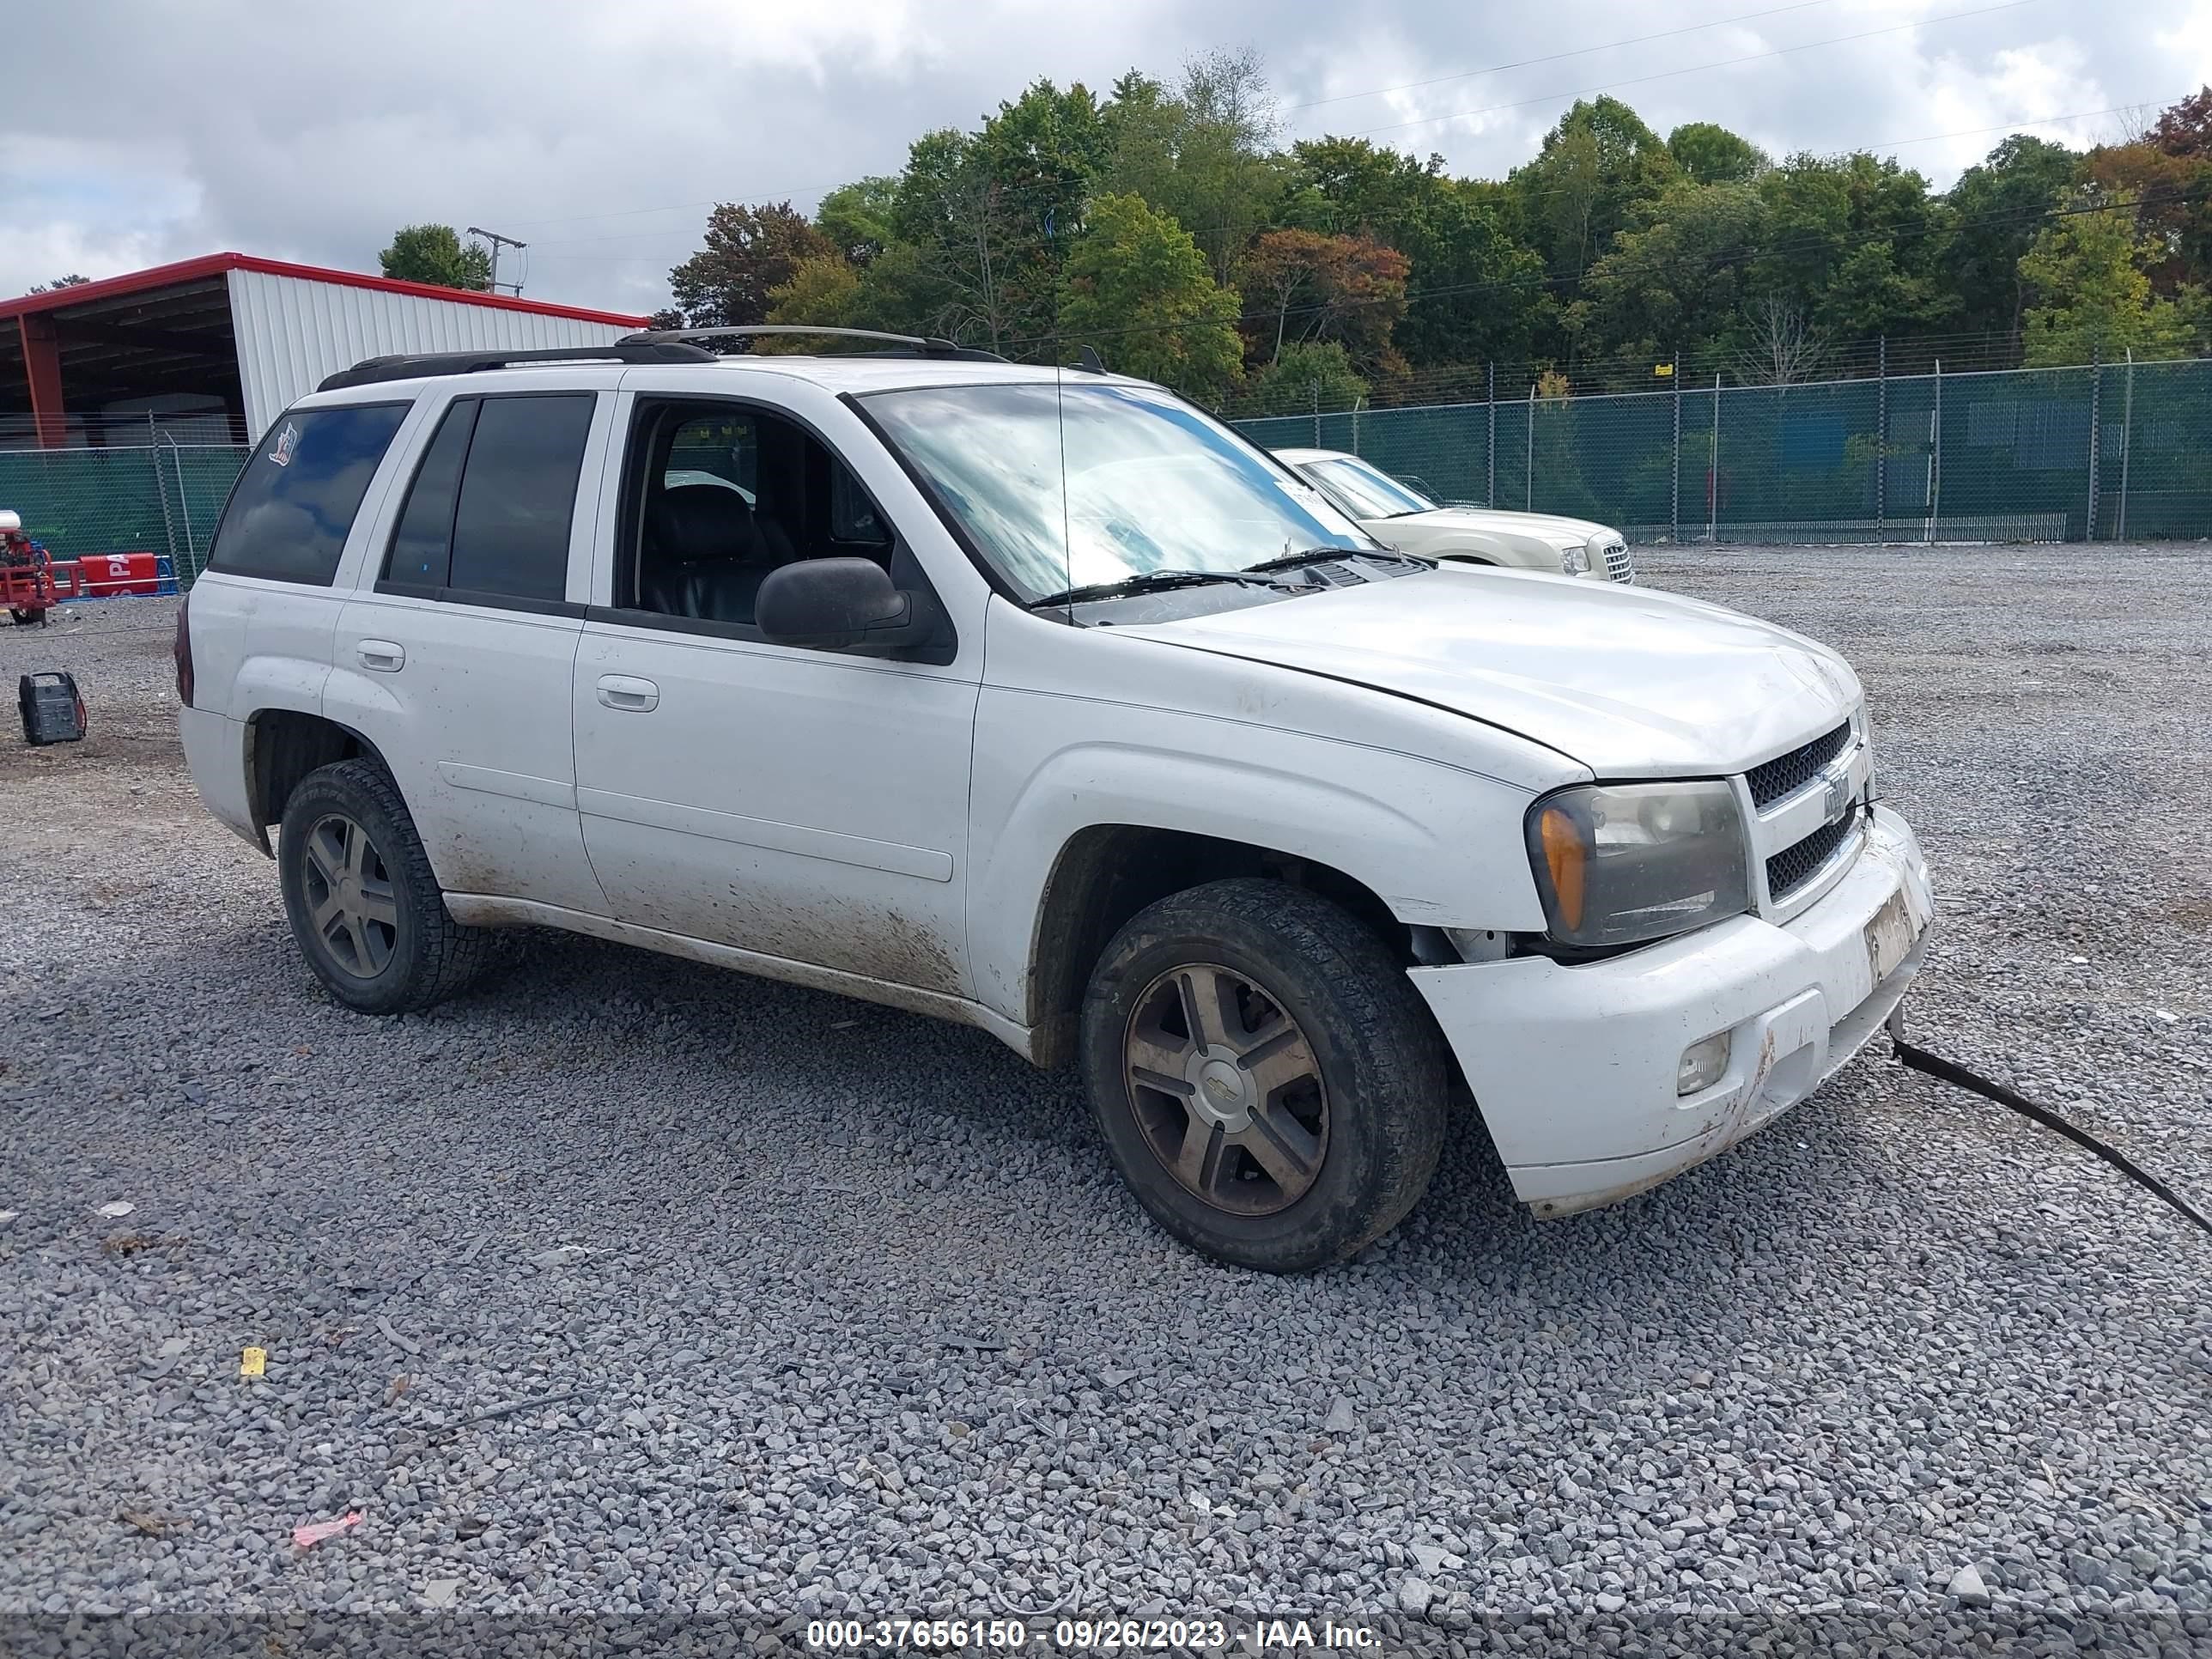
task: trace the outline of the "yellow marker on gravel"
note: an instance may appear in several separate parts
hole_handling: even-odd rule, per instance
[[[260,1378],[265,1374],[266,1353],[263,1347],[249,1346],[243,1349],[239,1375],[243,1378]]]

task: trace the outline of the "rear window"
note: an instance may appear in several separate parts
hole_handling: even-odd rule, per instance
[[[212,546],[210,568],[228,574],[321,585],[330,584],[365,492],[410,405],[398,402],[289,411],[267,432],[233,489]]]

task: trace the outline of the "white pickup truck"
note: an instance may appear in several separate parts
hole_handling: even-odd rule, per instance
[[[586,351],[377,360],[338,374],[274,422],[243,471],[176,630],[182,737],[195,781],[216,817],[273,854],[306,962],[339,1000],[369,1013],[420,1008],[465,982],[492,927],[546,924],[974,1024],[1042,1066],[1077,1065],[1109,1152],[1146,1208],[1176,1237],[1220,1261],[1283,1272],[1341,1260],[1396,1224],[1428,1185],[1456,1102],[1471,1102],[1521,1198],[1545,1215],[1605,1205],[1698,1164],[1805,1097],[1867,1041],[1918,969],[1933,902],[1913,833],[1875,799],[1860,684],[1833,651],[1768,624],[1685,599],[1563,576],[1436,563],[1381,547],[1288,468],[1166,391],[1108,374],[1018,366],[919,339],[867,356],[724,357],[665,335]]]

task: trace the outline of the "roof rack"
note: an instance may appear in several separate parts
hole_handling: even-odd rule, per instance
[[[902,349],[895,352],[866,354],[875,356],[913,356],[956,361],[1002,362],[1008,361],[996,353],[963,346],[952,340],[852,328],[796,325],[749,325],[642,331],[624,337],[620,343],[630,345],[691,342],[696,340],[797,335],[831,337],[889,343]]]
[[[317,390],[325,392],[400,380],[471,374],[534,362],[610,361],[629,363],[712,362],[715,354],[669,339],[641,335],[604,345],[501,351],[497,350],[388,356],[368,359],[324,378]]]

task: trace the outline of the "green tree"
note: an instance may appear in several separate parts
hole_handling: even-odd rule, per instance
[[[1370,395],[1369,383],[1356,372],[1342,345],[1333,342],[1287,344],[1274,360],[1248,376],[1236,402],[1239,416],[1247,416],[1345,410],[1359,407]]]
[[[676,310],[690,327],[753,325],[766,320],[771,291],[789,282],[799,262],[837,252],[829,239],[787,202],[756,205],[719,204],[708,216],[702,249],[671,270],[670,282]]]
[[[1726,128],[1711,122],[1695,122],[1678,125],[1668,135],[1666,147],[1684,175],[1698,184],[1739,183],[1753,179],[1772,163],[1764,150]]]
[[[382,273],[389,278],[469,291],[486,291],[489,289],[491,268],[489,252],[479,244],[463,244],[458,233],[450,225],[427,223],[404,227],[393,233],[392,243],[379,254]]]
[[[1510,181],[1523,201],[1526,217],[1549,270],[1575,286],[1582,274],[1674,181],[1681,171],[1668,149],[1626,104],[1608,95],[1574,103],[1544,140],[1537,159],[1512,172]]]
[[[1138,194],[1152,207],[1178,220],[1206,252],[1217,282],[1228,282],[1242,251],[1266,222],[1283,189],[1284,172],[1272,152],[1279,122],[1260,56],[1249,52],[1211,53],[1188,62],[1176,91],[1132,70],[1117,82],[1103,114],[1112,141],[1112,158],[1101,187],[1109,192]]]
[[[815,225],[845,259],[855,265],[866,265],[895,240],[894,218],[899,180],[892,176],[872,175],[833,190],[820,198],[815,215]]]
[[[2044,223],[2043,216],[2074,180],[2081,158],[2068,148],[2028,135],[2015,133],[1997,144],[1983,161],[1965,170],[1947,195],[1954,224],[1946,264],[1949,284],[1959,298],[1959,325],[1967,331],[2018,337],[2027,298],[2019,264]]]
[[[1954,316],[1959,299],[1944,267],[1948,219],[1944,205],[1929,193],[1925,178],[1891,160],[1857,151],[1838,158],[1797,155],[1762,175],[1755,185],[1765,207],[1761,242],[1751,257],[1750,290],[1761,301],[1771,295],[1802,310],[1812,331],[1830,339],[1909,334]]]
[[[71,287],[88,284],[92,280],[80,274],[70,273],[58,277],[51,283],[33,284],[27,290],[29,295],[39,295]]]
[[[860,272],[839,254],[810,256],[795,263],[789,278],[770,292],[765,321],[774,324],[847,327],[859,326],[862,281]],[[820,342],[794,336],[780,347],[773,337],[761,341],[757,350],[805,351],[818,349]]]
[[[2162,252],[2156,244],[2139,237],[2125,204],[2113,204],[2113,211],[2093,210],[2104,205],[2090,195],[2073,204],[2079,209],[2050,222],[2021,260],[2021,275],[2033,300],[2025,314],[2025,358],[2029,367],[2085,363],[2099,354],[2112,359],[2131,349],[2139,357],[2189,355],[2200,343],[2203,310],[2201,294],[2191,289],[2179,301],[2155,296],[2144,265]]]
[[[1752,297],[1747,284],[1748,251],[1764,240],[1767,207],[1755,187],[1741,183],[1703,186],[1679,186],[1667,196],[1648,227],[1622,233],[1609,252],[1592,268],[1586,285],[1585,338],[1600,342],[1607,352],[1646,356],[1656,362],[1680,356],[1702,361],[1730,348],[1723,343],[1735,330],[1742,307]]]
[[[1242,374],[1243,343],[1236,328],[1240,296],[1214,282],[1204,255],[1188,232],[1133,195],[1108,195],[1091,204],[1085,230],[1068,259],[1059,318],[1060,331],[1069,341],[1094,344],[1118,371],[1162,382],[1194,397],[1218,398]]]

